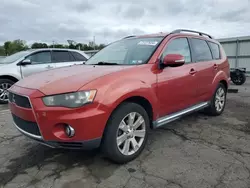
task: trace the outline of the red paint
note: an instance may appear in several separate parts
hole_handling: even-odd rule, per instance
[[[163,69],[159,69],[159,59],[163,50],[173,38],[184,37],[194,37],[204,39],[204,37],[185,34],[171,34],[166,37],[156,50],[147,64],[130,66],[103,66],[83,65],[70,67],[66,67],[37,74],[17,82],[10,90],[18,94],[29,96],[34,110],[22,108],[10,103],[10,108],[11,112],[23,119],[30,121],[37,121],[43,137],[45,141],[81,141],[103,137],[102,136],[107,122],[114,109],[125,100],[131,97],[139,96],[148,100],[152,107],[153,111],[153,120],[195,104],[201,102],[210,100],[219,82],[224,81],[229,85],[229,66],[227,58],[223,50],[221,52],[222,59],[205,62],[185,64],[177,67],[167,67]],[[79,108],[73,109],[61,107],[46,107],[41,98],[46,95],[50,95],[92,89],[96,89],[97,93],[93,103]],[[75,130],[75,136],[69,139],[63,131],[63,124],[70,124]],[[167,61],[179,60],[184,57],[176,55]],[[211,41],[220,45],[219,43],[211,39],[205,39]],[[156,35],[148,35],[140,37],[151,37]]]
[[[163,63],[166,65],[183,65],[185,63],[184,58],[182,55],[176,54],[169,54],[165,56],[163,60]]]

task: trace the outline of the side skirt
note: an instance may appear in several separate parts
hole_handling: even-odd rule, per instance
[[[153,122],[153,129],[158,128],[164,125],[180,118],[184,116],[193,112],[198,111],[205,108],[205,107],[209,106],[209,102],[203,102],[201,103],[200,103],[185,109],[178,112],[173,113],[169,115],[162,117]]]

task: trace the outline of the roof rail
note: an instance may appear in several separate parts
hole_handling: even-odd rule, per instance
[[[206,36],[212,39],[214,38],[210,35],[202,32],[192,30],[184,29],[178,29],[171,32],[171,34],[172,34],[184,32],[187,32],[196,33],[200,35],[201,36],[205,35]]]
[[[122,39],[124,39],[133,37],[137,37],[132,35],[131,36],[127,36]]]

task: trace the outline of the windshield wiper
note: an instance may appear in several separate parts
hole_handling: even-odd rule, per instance
[[[93,65],[118,65],[118,63],[114,63],[101,61],[96,64]]]

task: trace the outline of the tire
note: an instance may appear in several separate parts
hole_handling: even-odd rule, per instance
[[[15,82],[11,81],[13,80],[5,79],[0,79],[0,104],[7,104],[8,102],[8,93],[6,93],[7,90],[5,89],[9,89]],[[4,97],[3,95],[4,92]]]
[[[227,91],[225,87],[221,82],[217,87],[213,96],[210,102],[210,106],[205,109],[205,113],[208,115],[214,116],[218,116],[221,115],[224,110],[226,103],[226,99]],[[221,91],[222,93],[222,90],[224,94],[223,97],[222,96],[222,94],[220,99],[219,100],[219,96],[218,96]],[[221,104],[223,103],[221,101],[223,100],[222,98],[224,98],[224,101],[222,106]],[[222,107],[218,108],[218,105],[221,106]],[[220,105],[218,104],[219,102],[216,101],[220,101],[220,104]]]
[[[150,123],[148,114],[143,107],[135,103],[129,103],[127,102],[122,104],[114,111],[109,119],[105,130],[103,139],[102,144],[102,150],[105,156],[111,160],[116,163],[122,164],[131,161],[140,155],[140,154],[144,148],[147,141]],[[134,114],[134,122],[138,122],[139,117],[141,117],[140,120],[141,125],[134,131],[129,132],[128,126],[120,127],[121,122],[124,121],[128,125],[128,119],[133,116]],[[139,133],[144,135],[144,138],[135,136]],[[123,143],[121,138],[125,138],[126,139]],[[120,143],[118,144],[117,138],[119,137]],[[145,129],[145,135],[143,132]],[[130,147],[124,147],[128,145]],[[124,148],[128,148],[128,152],[126,149]],[[135,128],[137,127],[133,126]]]
[[[240,74],[234,76],[231,78],[233,83],[236,85],[243,85],[245,83],[246,79],[246,75],[245,74],[241,72],[242,73],[238,73]]]

